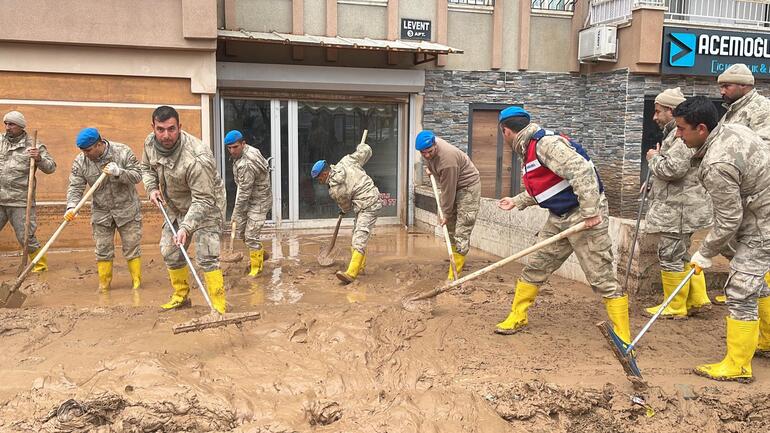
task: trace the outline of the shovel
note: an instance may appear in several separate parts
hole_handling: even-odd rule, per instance
[[[499,268],[513,261],[517,260],[534,252],[542,248],[586,229],[585,222],[582,222],[566,230],[499,261],[456,280],[442,286],[420,294],[402,299],[402,306],[408,310],[418,310],[423,309],[419,302],[431,299],[449,290],[459,286],[466,282]]]
[[[243,258],[242,252],[234,253],[234,242],[236,230],[236,222],[234,218],[230,218],[232,219],[231,230],[230,242],[229,247],[229,251],[225,254],[223,254],[220,258],[221,261],[230,263],[235,262],[240,262]],[[238,188],[236,191],[236,197],[235,201],[238,202],[239,190]]]
[[[447,226],[448,225],[444,224],[442,225],[444,237],[450,261],[450,265],[455,279],[459,278],[458,272],[451,245],[451,241],[448,230]],[[438,190],[435,178],[431,172],[430,178],[435,199],[436,200],[438,216],[442,220],[444,219],[443,212],[441,206]]]
[[[38,252],[31,262],[25,268],[17,278],[13,284],[4,281],[0,287],[0,308],[19,308],[24,302],[27,296],[18,290],[23,282],[29,274],[34,266],[45,255],[52,244],[60,235],[64,229],[70,222],[65,219],[60,225],[47,242]],[[108,175],[103,172],[87,192],[84,195],[74,209],[76,215],[84,204],[101,185]]]
[[[173,327],[173,334],[195,331],[234,324],[239,324],[243,322],[256,320],[261,318],[261,313],[257,312],[235,313],[229,313],[221,314],[214,308],[210,298],[184,246],[178,246],[199,288],[211,310],[210,314]],[[163,205],[159,202],[158,206],[162,213],[166,223],[175,238],[177,233]]]
[[[34,158],[30,158],[29,167],[28,188],[25,215],[25,220],[24,237],[22,253],[22,259],[16,275],[20,275],[23,271],[27,264],[28,259],[28,255],[30,228],[31,207],[32,203],[35,180],[36,162]],[[37,148],[37,130],[35,130],[33,134],[33,148]]]
[[[330,244],[325,247],[321,249],[317,257],[317,260],[320,265],[326,267],[332,265],[334,262],[334,256],[331,254],[334,248],[339,230],[344,214],[339,212],[338,218],[335,229],[333,233],[332,238]]]

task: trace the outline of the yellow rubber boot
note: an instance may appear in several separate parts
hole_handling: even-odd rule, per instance
[[[105,293],[109,291],[113,274],[113,261],[97,261],[97,268],[99,283],[99,290]]]
[[[664,318],[682,319],[687,318],[688,313],[687,306],[687,302],[690,289],[690,281],[688,281],[677,294],[664,310],[659,317]],[[686,276],[688,272],[677,272],[661,271],[661,277],[664,296],[664,300],[668,298]],[[656,314],[662,304],[653,307],[645,308],[645,314],[651,317]]]
[[[140,288],[141,282],[141,260],[140,256],[135,258],[127,261],[128,269],[132,279],[132,288],[135,290]]]
[[[759,298],[758,302],[759,318],[759,332],[757,348],[755,352],[755,356],[770,358],[770,296],[762,298]]]
[[[631,342],[630,328],[628,294],[618,298],[604,298],[607,314],[613,325],[613,329],[617,336],[621,338],[627,344]]]
[[[705,275],[702,271],[700,274],[694,274],[690,280],[690,288],[687,300],[687,312],[689,315],[693,315],[710,310],[712,305],[707,293]]]
[[[44,272],[48,270],[47,261],[47,256],[43,255],[39,261],[34,265],[31,272],[36,273]],[[40,250],[40,248],[37,249],[29,254],[29,259],[30,263],[35,257]]]
[[[757,348],[759,331],[759,320],[749,321],[742,321],[726,317],[726,355],[720,363],[699,365],[694,370],[695,374],[716,380],[724,381],[728,380],[746,383],[753,381],[751,361]]]
[[[336,274],[337,278],[347,284],[353,282],[357,277],[360,271],[362,263],[365,255],[361,253],[355,249],[351,247],[351,259],[348,268],[345,272],[337,271]]]
[[[497,324],[494,332],[503,335],[511,335],[523,329],[528,323],[528,316],[527,311],[534,301],[537,295],[539,290],[538,286],[519,279],[516,286],[514,298],[512,304],[511,311],[508,316],[504,321]]]
[[[716,295],[714,299],[714,304],[719,305],[724,305],[726,302],[726,295]]]
[[[458,274],[459,275],[462,271],[465,261],[465,256],[457,252],[453,249],[453,255]],[[450,262],[448,275],[447,279],[451,281],[455,280],[455,276],[453,275],[451,263]]]
[[[253,277],[258,275],[262,272],[263,268],[264,260],[264,249],[257,250],[250,250],[250,271],[248,275]]]
[[[213,308],[221,314],[226,313],[226,302],[223,275],[221,269],[217,269],[213,271],[204,272],[204,277],[206,286]]]
[[[364,252],[363,257],[359,271],[359,275],[364,273],[366,266],[367,259],[367,255],[366,252]]]
[[[189,275],[189,270],[187,266],[177,269],[168,269],[170,280],[174,291],[169,302],[160,306],[164,310],[170,310],[183,307],[191,307],[191,302],[188,297],[189,291],[189,285],[188,281]]]

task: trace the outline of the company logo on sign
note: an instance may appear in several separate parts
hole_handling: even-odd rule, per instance
[[[696,34],[690,33],[670,33],[669,64],[673,67],[691,67],[695,65],[695,57],[697,45],[696,40]]]

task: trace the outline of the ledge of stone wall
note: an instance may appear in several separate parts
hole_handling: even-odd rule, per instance
[[[471,238],[471,246],[501,257],[510,256],[536,243],[537,234],[548,216],[548,211],[538,207],[530,207],[523,211],[504,211],[497,208],[495,199],[482,198],[477,220]],[[657,296],[661,293],[660,272],[656,252],[658,239],[656,235],[644,234],[643,227],[640,231],[629,277],[627,290],[631,295],[648,296]],[[609,231],[613,242],[612,249],[616,273],[620,284],[624,282],[626,268],[635,226],[635,220],[610,217]],[[418,228],[433,233],[439,237],[443,236],[434,210],[422,208],[419,204],[432,202],[436,208],[431,189],[423,186],[415,186],[415,224]],[[574,254],[555,272],[559,276],[587,284],[584,274]],[[710,289],[722,288],[726,278],[726,261],[715,265],[715,270],[707,274],[707,282]],[[528,257],[524,257],[519,262],[526,263]],[[417,196],[425,197],[417,201]]]

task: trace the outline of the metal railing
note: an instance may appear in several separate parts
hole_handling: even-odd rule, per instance
[[[471,6],[494,6],[496,0],[448,0],[448,4],[470,5]]]
[[[618,24],[630,20],[633,8],[640,6],[650,6],[661,7],[665,6],[664,0],[591,0],[590,9],[590,25],[605,24]]]
[[[537,10],[574,12],[575,0],[531,0],[531,9]]]
[[[664,16],[667,21],[724,26],[735,26],[753,28],[763,28],[770,27],[770,8],[767,3],[732,0],[666,0],[667,11]]]

